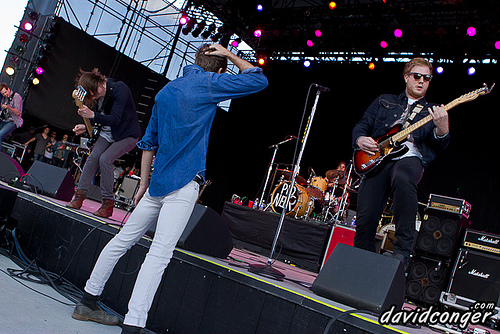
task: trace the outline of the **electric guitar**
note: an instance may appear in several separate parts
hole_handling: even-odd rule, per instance
[[[417,122],[401,130],[401,125],[397,125],[390,129],[385,135],[375,139],[378,144],[379,151],[372,154],[367,153],[359,148],[355,150],[353,158],[354,166],[356,173],[361,176],[365,175],[371,172],[375,173],[386,162],[393,158],[405,154],[408,150],[407,146],[401,145],[408,137],[412,132],[424,125],[433,119],[432,115],[428,115]],[[485,83],[482,88],[463,95],[444,106],[447,111],[460,104],[471,101],[482,95],[488,94],[493,88],[495,84],[489,89]]]
[[[14,121],[14,120],[8,108],[6,108],[1,110],[0,119],[5,122]],[[10,97],[6,98],[7,102],[2,104],[10,105],[11,102],[13,98],[12,94]]]
[[[87,143],[88,148],[92,147],[98,138],[101,130],[101,126],[97,125],[96,127],[92,126],[89,119],[87,118],[83,118],[84,121],[90,138]],[[81,109],[84,105],[83,101],[87,93],[85,89],[81,86],[79,86],[72,92],[72,96],[75,101],[75,104]]]

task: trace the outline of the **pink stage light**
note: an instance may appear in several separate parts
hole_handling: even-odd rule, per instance
[[[497,50],[500,49],[500,41],[496,41],[494,45]]]
[[[398,38],[402,37],[403,33],[401,29],[395,29],[394,31],[394,35],[397,39]]]
[[[262,36],[262,31],[259,29],[258,29],[254,31],[254,36],[258,38]]]
[[[314,45],[313,41],[309,40],[308,39],[306,43],[308,47],[312,47]]]
[[[322,34],[321,30],[317,29],[316,31],[315,29],[315,36],[319,38],[319,36],[320,38]]]
[[[380,43],[380,47],[383,48],[387,48],[388,44],[386,41],[381,41]]]
[[[37,67],[36,69],[36,73],[39,75],[43,74],[44,71],[42,67]]]
[[[471,37],[474,36],[475,36],[476,32],[476,29],[475,28],[471,26],[472,27],[468,27],[467,30],[467,35]]]

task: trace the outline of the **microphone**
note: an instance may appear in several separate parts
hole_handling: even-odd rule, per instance
[[[328,87],[322,86],[318,84],[313,83],[314,86],[316,87],[321,91],[326,93],[330,92],[330,89]]]
[[[284,139],[297,139],[298,137],[293,135],[289,135]]]

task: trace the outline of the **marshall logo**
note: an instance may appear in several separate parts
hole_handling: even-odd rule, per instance
[[[500,241],[500,239],[489,238],[483,235],[484,236],[482,236],[477,240],[482,241],[488,243],[497,245]]]
[[[486,274],[482,272],[479,272],[475,269],[473,269],[469,271],[468,274],[471,275],[482,278],[487,279],[489,278],[490,274]]]

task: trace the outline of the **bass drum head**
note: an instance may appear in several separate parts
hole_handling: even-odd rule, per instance
[[[306,188],[300,185],[295,184],[291,192],[286,215],[298,218],[308,216],[312,211],[314,207],[314,202],[307,193]],[[279,184],[273,191],[271,199],[272,208],[273,212],[281,213],[285,207],[289,189],[291,184],[288,180]]]

